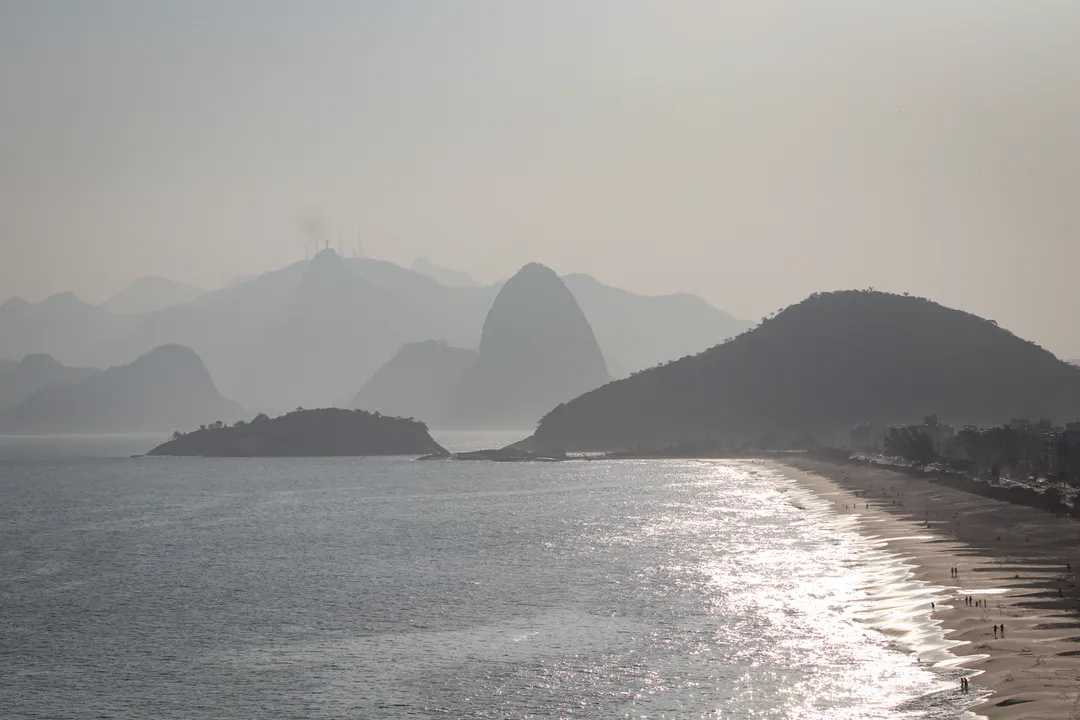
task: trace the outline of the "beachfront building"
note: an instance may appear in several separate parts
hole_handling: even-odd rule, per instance
[[[955,428],[951,425],[947,425],[940,423],[936,414],[932,414],[924,418],[923,424],[920,429],[928,435],[932,441],[936,452],[944,455],[955,437]]]
[[[883,452],[887,427],[874,423],[864,423],[851,429],[849,443],[851,451],[867,453],[878,454]]]
[[[1066,424],[1061,437],[1062,442],[1072,448],[1080,448],[1080,422],[1071,422]]]

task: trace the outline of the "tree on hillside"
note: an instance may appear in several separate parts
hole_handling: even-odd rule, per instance
[[[890,428],[885,440],[885,454],[903,458],[920,467],[927,465],[937,457],[932,440],[926,432],[916,427]]]

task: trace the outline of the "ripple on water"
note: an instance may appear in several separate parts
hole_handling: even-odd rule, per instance
[[[890,553],[887,542],[858,534],[858,524],[777,471],[748,463],[659,461],[522,464],[423,463],[389,460],[176,461],[139,460],[8,464],[0,486],[0,595],[5,601],[0,672],[6,677],[4,702],[25,717],[152,716],[160,718],[511,717],[953,718],[960,714],[953,655],[925,608],[941,589],[915,582],[907,561]]]

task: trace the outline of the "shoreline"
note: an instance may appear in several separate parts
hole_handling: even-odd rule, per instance
[[[915,578],[941,590],[929,617],[940,624],[956,666],[969,670],[974,702],[967,710],[992,720],[1080,718],[1080,591],[1075,574],[1080,568],[1080,522],[1032,508],[980,496],[880,467],[837,464],[808,458],[767,462],[832,504],[840,515],[855,515],[864,534],[887,542],[889,551],[909,561]],[[985,599],[987,607],[970,607],[964,597]],[[993,625],[1005,624],[1006,638],[994,638]],[[960,570],[957,578],[949,572],[955,565]]]

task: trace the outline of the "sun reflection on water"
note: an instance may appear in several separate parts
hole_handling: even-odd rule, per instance
[[[779,473],[743,464],[719,464],[705,477],[692,466],[680,486],[693,487],[695,503],[670,501],[634,535],[596,537],[596,542],[639,546],[651,542],[677,548],[678,562],[640,570],[642,583],[682,589],[696,588],[704,604],[699,610],[719,620],[714,632],[683,650],[726,669],[727,692],[746,717],[840,718],[957,717],[962,709],[948,665],[950,645],[927,614],[935,589],[914,580],[900,559],[889,554],[885,542],[859,535],[851,518],[835,516],[829,505]],[[700,502],[714,488],[716,503]],[[716,708],[716,717],[729,717],[725,708]],[[778,707],[787,707],[784,715],[775,714]]]

